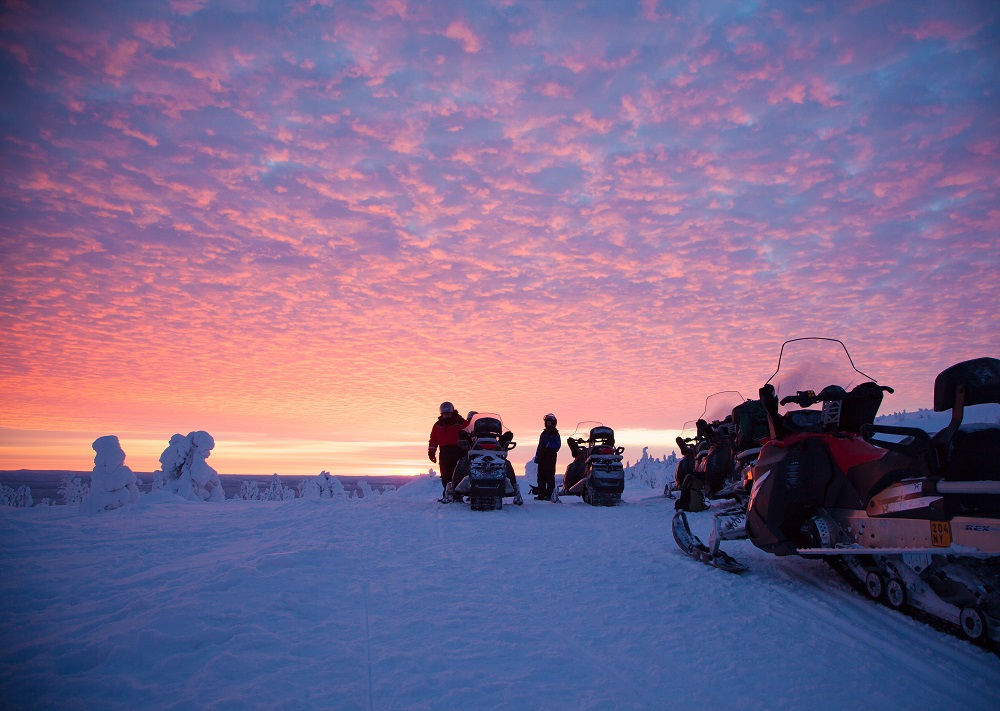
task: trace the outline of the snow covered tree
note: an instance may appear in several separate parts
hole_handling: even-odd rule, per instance
[[[140,497],[135,475],[129,467],[124,464],[126,455],[121,447],[117,436],[110,435],[99,438],[92,443],[95,454],[91,485],[89,494],[83,498],[80,505],[81,511],[92,514],[104,510],[112,510],[138,501]]]
[[[214,439],[209,433],[202,431],[190,432],[187,436],[178,434],[172,435],[168,446],[160,456],[161,469],[154,473],[154,481],[157,474],[161,474],[164,482],[164,488],[189,500],[220,502],[225,501],[225,494],[217,472],[206,461],[215,445]]]
[[[329,498],[344,497],[346,493],[345,489],[340,480],[334,477],[327,471],[322,471],[316,478],[303,480],[298,487],[299,496],[303,498]]]
[[[626,478],[645,485],[652,489],[662,489],[666,482],[673,479],[677,463],[677,458],[674,452],[662,459],[651,457],[648,452],[648,447],[644,447],[642,457],[633,464],[629,464],[625,469]]]
[[[78,506],[82,501],[90,492],[90,485],[84,482],[78,477],[67,474],[62,480],[58,492],[60,498],[65,505],[74,506]]]
[[[260,492],[257,482],[249,481],[242,481],[240,490],[235,497],[241,500],[254,501],[260,499]]]
[[[267,501],[281,501],[295,499],[295,490],[284,487],[277,473],[275,473],[267,489],[261,493],[260,500]]]
[[[0,505],[16,508],[27,508],[33,506],[33,500],[30,489],[27,485],[23,485],[16,489],[0,483]]]

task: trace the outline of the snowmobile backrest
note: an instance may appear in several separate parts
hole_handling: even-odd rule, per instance
[[[1000,403],[1000,360],[992,358],[980,358],[958,363],[943,371],[935,378],[934,395],[934,410],[939,412],[951,409],[952,413],[949,425],[934,436],[933,441],[941,456],[942,461],[947,461],[949,444],[962,425],[964,406],[988,403]]]
[[[589,435],[589,442],[594,445],[599,444],[605,444],[613,446],[615,442],[613,428],[602,426],[591,428]]]
[[[840,416],[839,428],[846,432],[859,432],[863,425],[872,424],[876,417],[884,396],[882,387],[871,381],[860,384],[852,389],[844,401]]]
[[[941,372],[936,378],[934,388],[934,411],[941,412],[956,407],[956,395],[959,387],[964,388],[964,398],[961,405],[966,406],[989,403],[1000,403],[1000,359],[984,357],[958,363]]]
[[[477,437],[481,437],[492,436],[499,437],[503,430],[502,424],[499,420],[492,418],[479,418],[474,424],[473,434]]]
[[[758,400],[748,400],[733,409],[732,417],[736,427],[736,445],[739,450],[755,447],[763,438],[769,437],[769,431],[766,411],[762,403]]]

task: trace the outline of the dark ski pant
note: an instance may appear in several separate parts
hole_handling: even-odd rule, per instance
[[[554,491],[555,487],[555,476],[557,457],[557,452],[552,449],[546,448],[536,457],[537,467],[538,496],[545,499],[549,499]]]
[[[444,445],[440,447],[439,460],[443,488],[446,488],[448,483],[452,481],[456,466],[460,460],[464,457],[465,451],[460,447],[456,445]],[[459,483],[455,482],[456,486]]]

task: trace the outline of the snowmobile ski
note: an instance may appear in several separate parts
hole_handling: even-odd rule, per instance
[[[740,573],[745,571],[749,568],[719,549],[713,554],[710,548],[703,543],[697,536],[692,533],[688,524],[685,513],[677,510],[673,518],[672,525],[673,537],[679,548],[694,559],[698,561],[725,571],[733,573]]]

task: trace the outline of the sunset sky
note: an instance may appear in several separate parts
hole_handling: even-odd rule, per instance
[[[841,338],[863,371],[896,388],[882,411],[930,407],[934,375],[955,361],[1000,354],[1000,8],[997,2],[686,2],[221,0],[82,2],[1,0],[2,86],[0,160],[0,469],[92,468],[94,438],[116,433],[134,471],[152,471],[171,434],[207,429],[217,441],[210,463],[221,473],[416,474],[427,470],[426,441],[440,402],[501,414],[520,442],[514,462],[532,455],[544,413],[555,412],[564,436],[581,420],[600,420],[624,433],[627,459],[670,451],[671,432],[699,414],[707,394],[732,388],[751,396],[773,371],[784,339],[813,335]]]

